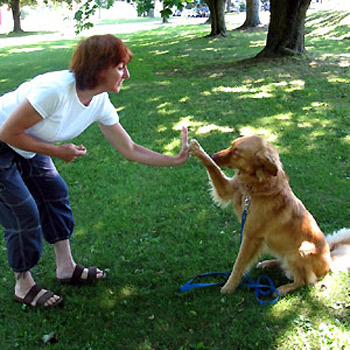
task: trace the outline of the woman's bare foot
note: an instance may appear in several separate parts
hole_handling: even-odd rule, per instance
[[[95,267],[91,267],[87,268],[82,266],[74,263],[69,266],[63,266],[57,267],[56,274],[58,280],[62,282],[69,283],[77,283],[81,282],[101,279],[105,277],[105,272]]]
[[[105,273],[101,270],[95,267],[91,268],[85,268],[75,263],[71,253],[70,244],[69,240],[64,240],[54,243],[54,249],[56,257],[56,266],[57,264],[56,275],[57,279],[63,282],[68,283],[72,282],[75,283],[96,279],[101,279],[105,277]]]
[[[25,303],[26,304],[35,307],[40,305],[41,306],[48,307],[53,306],[57,303],[61,302],[61,297],[50,292],[45,289],[42,289],[36,285],[31,273],[29,271],[19,274],[15,273],[16,280],[14,297],[16,301]],[[46,300],[43,302],[41,301]]]

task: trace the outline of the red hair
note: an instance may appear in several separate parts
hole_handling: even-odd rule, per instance
[[[116,66],[121,63],[128,64],[132,59],[133,55],[129,48],[118,38],[110,34],[104,35],[95,35],[80,41],[77,46],[73,54],[70,65],[70,71],[74,73],[77,86],[80,90],[95,88],[99,83],[99,76],[102,71],[112,66]]]

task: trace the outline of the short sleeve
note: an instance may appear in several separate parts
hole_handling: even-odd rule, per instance
[[[104,94],[104,99],[102,104],[103,106],[101,113],[99,116],[98,121],[99,122],[104,125],[113,125],[119,122],[119,117],[115,107],[111,102],[107,93]]]
[[[41,85],[31,90],[27,96],[27,99],[33,107],[44,119],[52,115],[57,108],[59,104],[60,100],[57,90],[52,88],[45,85]]]

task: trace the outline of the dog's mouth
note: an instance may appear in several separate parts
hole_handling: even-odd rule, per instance
[[[219,166],[221,165],[218,163],[218,156],[217,158],[216,154],[212,154],[211,156],[210,154],[211,159]]]
[[[211,156],[212,159],[218,166],[223,167],[229,167],[230,169],[230,165],[229,163],[230,159],[229,154],[222,154],[222,152],[218,152],[220,153],[216,153],[212,155]]]

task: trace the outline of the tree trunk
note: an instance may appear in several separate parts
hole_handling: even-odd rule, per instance
[[[246,19],[243,25],[237,29],[243,29],[251,27],[256,27],[261,24],[259,16],[260,8],[260,0],[247,0],[246,3]]]
[[[256,57],[260,57],[289,56],[294,55],[301,55],[306,54],[304,38],[304,29],[306,14],[308,8],[310,4],[311,0],[271,0],[270,5],[270,11],[271,15],[267,38],[266,47]]]
[[[169,22],[168,19],[167,15],[164,12],[165,10],[166,12],[167,6],[165,2],[166,1],[163,1],[163,8],[162,10],[163,12],[161,12],[162,22],[164,24]],[[169,16],[170,16],[170,12],[168,15]]]
[[[20,7],[20,0],[12,0],[10,3],[10,4],[12,11],[14,23],[14,27],[13,32],[18,33],[23,32],[23,30],[21,28],[21,22],[20,18],[21,14]]]
[[[227,32],[225,22],[225,0],[206,0],[206,2],[209,8],[210,12],[211,28],[211,32],[208,36],[226,36]]]

